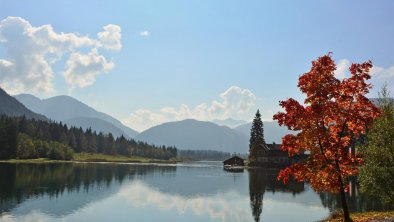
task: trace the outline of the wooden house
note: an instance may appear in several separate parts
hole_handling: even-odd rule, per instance
[[[256,161],[256,165],[261,167],[276,168],[284,167],[289,165],[290,161],[288,154],[280,149],[280,144],[265,144],[261,146],[261,147],[257,152]]]
[[[304,153],[290,157],[289,157],[287,152],[286,151],[282,151],[280,147],[282,145],[273,143],[274,144],[265,144],[261,146],[261,147],[257,152],[256,162],[256,166],[267,168],[282,168],[288,166],[293,163],[304,161],[308,156],[309,155],[304,154]]]

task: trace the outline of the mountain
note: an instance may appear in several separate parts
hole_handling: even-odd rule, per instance
[[[283,135],[294,133],[285,127],[280,127],[276,121],[265,121],[263,122],[264,126],[264,135],[266,143],[270,143],[274,142],[278,144],[281,144]],[[252,124],[253,123],[247,123],[234,128],[234,129],[242,133],[249,138],[250,136],[250,132]]]
[[[123,125],[120,121],[105,113],[99,112],[85,104],[69,96],[57,96],[42,100],[30,94],[21,94],[14,97],[27,107],[35,112],[42,114],[54,120],[59,121],[73,123],[72,125],[78,127],[82,127],[84,128],[88,126],[87,124],[91,124],[92,130],[107,132],[110,132],[115,135],[117,134],[122,134],[129,138],[134,138],[138,133],[138,132]],[[84,118],[82,122],[76,121],[76,118]],[[123,131],[120,133],[119,130]]]
[[[215,150],[227,152],[233,152],[244,153],[248,152],[248,138],[240,132],[225,126],[220,126],[214,123],[187,119],[187,120],[165,123],[151,128],[140,133],[135,139],[158,145],[175,146],[181,149],[208,150]]]
[[[23,116],[23,115],[30,119],[47,120],[48,120],[46,117],[33,112],[27,108],[15,98],[7,94],[4,90],[0,88],[0,114],[4,114],[8,116]]]
[[[230,118],[226,118],[228,119],[219,120],[221,119],[216,119],[211,122],[213,122],[219,125],[223,126],[227,126],[231,128],[234,128],[243,124],[246,124],[247,122],[243,120],[238,120]]]
[[[120,136],[123,135],[126,137],[125,132],[121,130],[121,129],[110,123],[101,119],[96,118],[84,117],[78,117],[76,118],[72,118],[64,121],[63,123],[67,124],[69,126],[76,126],[81,127],[85,130],[90,127],[91,128],[98,132],[102,132],[106,134],[108,133],[112,133],[115,138]]]

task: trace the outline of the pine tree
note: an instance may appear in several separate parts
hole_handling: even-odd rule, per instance
[[[77,142],[74,132],[70,130],[70,131],[68,135],[68,145],[74,149],[76,149],[77,145]]]
[[[118,153],[118,154],[127,156],[131,154],[130,153],[128,149],[128,142],[126,138],[125,138],[122,134],[120,138],[119,136],[116,140],[115,145],[116,153]]]
[[[261,115],[258,109],[257,111],[253,121],[251,131],[249,149],[249,165],[252,166],[256,165],[256,159],[258,150],[265,146],[263,123],[261,119]]]
[[[104,153],[113,155],[114,154],[116,153],[115,146],[115,140],[112,134],[113,133],[109,133],[107,137],[106,138],[106,142],[104,150]]]
[[[97,152],[100,153],[104,153],[105,148],[106,144],[105,145],[106,140],[104,134],[102,132],[98,132],[100,133],[97,136]]]
[[[77,145],[78,143],[77,147],[76,152],[87,152],[88,144],[88,140],[87,140],[85,135],[82,130],[80,130],[81,132],[78,136]]]
[[[16,156],[17,136],[17,130],[16,125],[12,123],[9,119],[5,119],[3,115],[1,120],[0,127],[0,159],[8,159],[15,158]]]

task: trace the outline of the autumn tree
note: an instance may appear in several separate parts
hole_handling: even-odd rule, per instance
[[[252,123],[250,138],[249,151],[249,161],[248,161],[250,166],[254,166],[256,163],[256,157],[259,149],[263,147],[265,144],[263,127],[263,123],[261,119],[261,115],[258,109]]]
[[[375,120],[372,127],[367,136],[367,145],[360,150],[363,155],[364,161],[363,165],[360,169],[360,176],[359,178],[361,187],[361,191],[365,192],[380,199],[383,203],[394,206],[394,104],[393,99],[389,97],[389,93],[386,84],[382,89],[378,99],[378,104],[382,111],[383,111],[382,116]]]
[[[308,181],[314,190],[327,192],[340,193],[341,200],[345,221],[351,221],[345,196],[346,188],[345,184],[348,176],[357,174],[358,167],[362,162],[362,158],[358,155],[349,155],[349,149],[361,135],[365,134],[372,122],[380,113],[379,109],[369,100],[365,97],[372,85],[365,82],[370,78],[369,72],[372,67],[371,61],[360,64],[352,64],[349,69],[351,77],[340,80],[334,76],[336,66],[329,53],[313,61],[310,71],[300,76],[298,86],[306,98],[303,105],[291,98],[280,102],[280,106],[284,108],[285,112],[279,112],[273,117],[282,126],[287,126],[289,130],[298,131],[296,135],[289,134],[283,137],[281,148],[291,156],[306,152],[310,154],[305,161],[294,163],[280,172],[277,178],[287,184],[290,175],[298,181]]]

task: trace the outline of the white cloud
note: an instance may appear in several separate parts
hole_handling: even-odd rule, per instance
[[[376,77],[380,79],[393,80],[394,74],[394,66],[387,68],[386,69],[381,67],[375,66],[374,66],[371,71],[371,75]]]
[[[394,91],[394,66],[391,66],[387,68],[385,68],[377,66],[373,66],[370,72],[371,77],[372,77],[370,82],[372,83],[373,87],[374,87],[372,92],[375,93],[380,90],[380,86],[381,88],[385,82],[387,83],[390,90],[390,91]],[[349,60],[345,59],[341,59],[337,64],[337,69],[334,73],[335,75],[338,79],[342,79],[348,77],[350,77],[350,73],[349,68],[351,64]],[[374,94],[370,96],[373,97],[378,96]]]
[[[346,59],[341,59],[337,64],[337,68],[334,72],[335,77],[339,79],[343,79],[345,78],[347,73],[350,66],[350,61]]]
[[[250,221],[252,216],[249,209],[242,207],[249,204],[249,198],[233,192],[229,192],[215,196],[199,196],[187,198],[176,194],[166,194],[152,188],[140,181],[136,181],[131,184],[119,192],[120,196],[125,198],[134,208],[156,207],[163,211],[168,211],[173,210],[179,214],[183,214],[187,212],[192,212],[196,215],[207,215],[211,220],[216,221],[228,222],[235,221]]]
[[[122,46],[121,43],[121,30],[120,26],[111,24],[104,26],[104,32],[100,32],[97,34],[104,48],[114,50],[120,50]]]
[[[46,214],[39,212],[33,210],[33,211],[28,214],[24,214],[17,216],[7,213],[2,214],[0,219],[1,219],[2,222],[28,222],[26,221],[33,222],[45,222],[50,221],[50,218]]]
[[[66,70],[63,74],[67,83],[70,85],[75,86],[82,88],[92,85],[96,81],[96,76],[101,73],[110,71],[114,66],[113,62],[108,62],[103,55],[98,54],[98,50],[94,47],[88,54],[72,53],[66,63]]]
[[[123,122],[127,125],[134,129],[141,131],[162,123],[173,121],[177,121],[186,119],[209,120],[230,118],[239,119],[250,119],[255,111],[255,105],[256,97],[250,90],[241,88],[236,86],[232,86],[218,96],[222,99],[220,101],[214,100],[208,106],[206,103],[202,103],[191,109],[187,104],[182,104],[179,108],[169,107],[165,107],[156,112],[146,109],[140,109],[130,114]]]
[[[383,83],[387,83],[388,88],[391,93],[393,93],[394,91],[394,66],[391,66],[387,68],[380,67],[378,66],[374,66],[371,70],[370,75],[371,73],[372,79],[372,83],[376,91],[380,91],[380,88],[385,84]],[[390,95],[393,96],[393,94]],[[377,95],[372,95],[375,96]]]
[[[120,49],[120,27],[115,25],[108,25],[104,27],[105,31],[98,34],[99,38],[98,40],[72,33],[59,33],[55,31],[51,25],[44,25],[36,27],[32,26],[27,20],[19,17],[8,17],[0,21],[0,46],[3,46],[6,58],[0,58],[0,86],[4,88],[9,92],[13,94],[23,92],[31,92],[35,93],[42,92],[53,92],[54,88],[53,81],[55,74],[53,67],[64,56],[70,55],[68,61],[72,61],[81,65],[84,61],[76,62],[77,55],[81,55],[78,50],[82,50],[98,48],[111,49]],[[109,70],[109,65],[106,61],[103,55],[98,55],[97,49],[94,56],[103,62],[100,70],[97,61],[95,65],[85,66],[84,72],[80,68],[78,74],[82,75],[81,79],[90,79],[83,84],[76,84],[71,80],[72,86],[76,85],[80,87],[91,85],[94,81],[97,72],[104,72]],[[77,58],[86,59],[86,57],[80,56]],[[69,64],[65,72],[69,71]],[[92,52],[88,54],[92,58]],[[90,71],[88,68],[94,68]]]
[[[139,33],[141,37],[149,37],[150,36],[150,32],[146,30],[144,31],[142,31]]]
[[[215,100],[211,103],[211,107],[208,109],[209,113],[213,116],[218,116],[222,118],[222,119],[232,117],[235,113],[237,117],[238,116],[250,111],[255,105],[256,98],[254,94],[250,90],[241,88],[236,86],[232,86],[224,92],[220,94],[222,102],[215,101]]]
[[[144,109],[138,109],[138,110],[130,114],[129,117],[124,120],[123,123],[131,127],[136,130],[142,131],[152,126],[165,122],[169,119],[166,115],[160,112],[156,113],[150,110]]]

